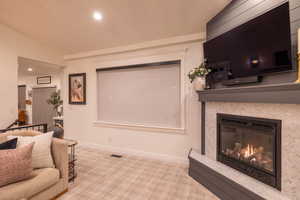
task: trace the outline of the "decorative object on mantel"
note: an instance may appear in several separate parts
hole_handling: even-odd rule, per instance
[[[195,68],[188,73],[188,76],[191,82],[192,84],[193,82],[193,86],[196,91],[200,91],[205,89],[206,87],[206,77],[211,71],[211,69],[207,68],[205,62],[203,62],[199,67]]]
[[[298,79],[294,82],[296,83],[300,83],[300,29],[298,29],[298,50],[297,54],[298,68]]]

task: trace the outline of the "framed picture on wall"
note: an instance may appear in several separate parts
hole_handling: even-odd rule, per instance
[[[79,73],[77,74],[69,74],[69,104],[73,104],[84,105],[86,104],[86,73]]]
[[[37,83],[38,85],[47,84],[51,84],[51,76],[39,76],[41,77],[37,77]]]

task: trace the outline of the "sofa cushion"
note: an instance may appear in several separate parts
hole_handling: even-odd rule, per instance
[[[54,165],[51,153],[51,147],[53,132],[49,132],[47,133],[31,137],[29,136],[8,136],[8,140],[17,137],[18,139],[17,148],[32,142],[36,142],[35,143],[32,154],[32,166],[34,169],[41,168],[47,168],[54,167]]]
[[[2,187],[0,187],[0,199],[3,200],[14,200],[27,199],[35,195],[52,186],[58,182],[59,180],[59,170],[52,168],[44,168],[42,169],[38,169],[33,171],[32,176],[31,178],[24,181],[19,182]]]
[[[7,142],[0,143],[0,150],[15,149],[17,145],[17,138],[14,138],[14,139],[6,141]]]
[[[32,172],[31,160],[32,152],[33,147],[34,143],[32,143],[17,149],[1,150],[0,151],[0,187],[12,183],[26,179],[30,177]]]

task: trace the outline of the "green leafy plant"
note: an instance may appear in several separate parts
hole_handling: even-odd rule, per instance
[[[211,71],[211,69],[207,68],[205,63],[201,63],[199,67],[192,69],[188,74],[188,76],[191,82],[193,82],[193,80],[197,77],[206,77]]]
[[[64,105],[63,104],[63,100],[61,99],[60,90],[56,90],[58,91],[52,93],[50,97],[47,101],[47,103],[53,106],[53,108],[59,116],[61,116],[61,112],[58,111],[60,106]]]

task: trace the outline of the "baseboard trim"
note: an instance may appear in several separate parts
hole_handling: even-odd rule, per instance
[[[115,147],[107,145],[103,145],[92,143],[81,142],[80,141],[79,146],[86,147],[99,150],[102,151],[106,151],[118,154],[124,155],[135,156],[151,159],[158,160],[170,163],[184,164],[184,165],[188,166],[189,161],[187,157],[182,157],[172,156],[164,154],[160,154],[156,153],[142,151],[131,149]]]

